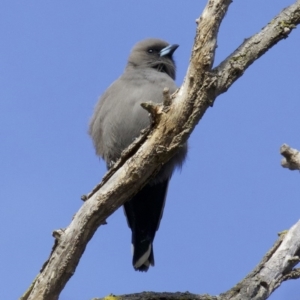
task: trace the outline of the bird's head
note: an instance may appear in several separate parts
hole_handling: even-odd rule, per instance
[[[128,66],[136,68],[153,68],[160,72],[163,72],[167,74],[173,79],[175,80],[176,65],[172,56],[174,52],[180,45],[175,44],[171,45],[165,41],[159,39],[155,39],[151,38],[138,42],[133,48],[130,54],[128,61]]]

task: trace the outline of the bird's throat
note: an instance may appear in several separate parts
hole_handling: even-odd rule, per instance
[[[152,67],[155,69],[159,72],[165,73],[168,74],[167,71],[166,66],[165,65],[161,63],[162,64],[158,64]]]

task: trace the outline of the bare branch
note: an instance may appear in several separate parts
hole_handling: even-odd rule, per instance
[[[296,149],[294,149],[290,147],[286,144],[283,144],[280,149],[280,153],[285,157],[281,160],[281,164],[284,168],[288,168],[291,170],[300,170],[300,152]]]
[[[286,274],[290,274],[295,266],[299,262],[300,244],[300,221],[298,221],[290,230],[285,233],[280,234],[279,240],[274,245],[271,250],[267,253],[259,265],[244,279],[228,292],[224,294],[225,298],[224,299],[236,300],[240,299],[247,300],[263,300],[268,298],[275,289],[279,287],[282,282],[288,279],[292,279],[292,277],[288,278]]]
[[[117,296],[118,300],[126,299],[127,300],[136,300],[141,299],[145,300],[156,299],[195,299],[206,300],[210,299],[219,300],[264,300],[268,298],[276,288],[278,288],[283,281],[291,279],[296,279],[300,277],[300,269],[293,269],[295,265],[299,262],[300,244],[300,220],[289,230],[279,234],[279,238],[270,250],[269,250],[255,269],[251,272],[239,283],[227,292],[218,296],[201,295],[197,295],[186,293],[181,298],[179,293],[151,293],[153,292]]]
[[[293,279],[299,279],[300,277],[300,268],[295,268],[283,277],[283,281]]]
[[[108,300],[106,299],[113,300],[165,300],[179,300],[177,299],[184,300],[219,300],[219,298],[217,297],[212,296],[208,295],[200,295],[192,294],[188,292],[182,293],[178,292],[174,293],[163,293],[147,292],[144,292],[140,293],[131,294],[123,295],[119,295],[117,296],[111,295],[107,297],[103,298],[95,298],[91,300]]]
[[[246,69],[256,60],[280,41],[287,38],[292,31],[300,22],[300,0],[297,0],[294,4],[286,8],[267,24],[261,31],[250,38],[245,40],[239,47],[214,70],[218,79],[216,85],[217,95],[226,92],[231,85],[240,77],[241,77]]]
[[[60,231],[56,231],[56,240],[49,258],[44,264],[31,289],[22,299],[33,299],[56,300],[69,279],[74,273],[87,244],[99,226],[105,223],[106,218],[143,187],[178,150],[187,140],[192,131],[203,115],[208,107],[212,105],[217,95],[226,90],[243,72],[258,56],[238,65],[241,70],[235,78],[236,67],[231,67],[230,59],[216,70],[211,70],[214,59],[218,30],[231,1],[227,0],[210,0],[198,22],[197,31],[190,64],[183,84],[168,107],[163,104],[158,108],[148,107],[156,117],[151,130],[147,129],[145,134],[126,150],[120,159],[105,176],[102,182],[94,188],[92,192],[83,198],[84,202],[68,227]],[[299,16],[299,0],[287,10],[283,11],[277,18],[284,19],[284,26],[276,42],[287,36],[286,24],[294,24]],[[244,56],[244,44],[234,53],[234,57]],[[265,44],[263,53],[274,44],[274,41]],[[169,104],[168,99],[164,104]],[[272,36],[268,38],[273,41]]]

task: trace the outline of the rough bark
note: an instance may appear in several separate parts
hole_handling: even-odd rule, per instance
[[[183,85],[170,99],[164,91],[166,100],[161,106],[148,103],[143,106],[152,114],[153,123],[136,142],[125,151],[121,158],[105,176],[100,184],[95,187],[91,193],[83,197],[85,201],[67,228],[54,231],[55,242],[48,260],[44,264],[40,272],[28,290],[21,299],[33,299],[56,300],[69,279],[73,275],[87,244],[99,226],[105,223],[106,218],[145,185],[159,170],[162,164],[168,161],[174,154],[186,141],[208,107],[212,106],[217,96],[227,90],[243,73],[253,62],[279,41],[287,37],[300,21],[300,0],[284,10],[276,17],[259,33],[244,42],[238,49],[216,68],[212,69],[219,27],[230,4],[231,0],[210,0],[201,16],[197,21],[197,32],[189,66]],[[258,284],[253,283],[246,279],[253,292],[262,291],[263,295],[261,298],[237,298],[244,289],[245,285],[235,288],[235,292],[224,294],[223,299],[266,299],[270,291],[275,287],[265,271],[263,280]],[[278,273],[280,271],[284,272],[286,265],[280,261]],[[298,244],[300,238],[293,235],[293,243]],[[217,299],[210,296],[204,296],[208,299]],[[291,257],[296,257],[296,253],[294,253]]]
[[[291,170],[300,170],[300,152],[296,149],[294,149],[290,147],[286,144],[283,144],[280,149],[280,153],[285,157],[281,160],[281,164],[284,168],[288,168]]]

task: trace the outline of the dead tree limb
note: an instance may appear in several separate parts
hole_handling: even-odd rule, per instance
[[[300,170],[300,152],[296,149],[294,149],[290,147],[286,144],[283,144],[280,149],[280,153],[285,157],[281,160],[281,163],[282,167],[287,168],[288,168],[291,170]]]
[[[163,105],[153,107],[150,103],[146,104],[148,111],[150,110],[155,121],[151,128],[129,148],[96,188],[90,194],[85,197],[85,202],[76,214],[68,227],[54,232],[55,242],[49,258],[44,264],[39,274],[31,286],[21,299],[31,299],[56,300],[67,282],[74,273],[87,244],[100,225],[105,223],[106,218],[145,185],[187,140],[193,130],[206,111],[214,102],[217,96],[227,90],[235,80],[241,76],[248,66],[279,41],[287,37],[300,21],[300,0],[283,11],[268,24],[263,30],[244,43],[228,58],[216,68],[212,69],[217,41],[218,30],[231,2],[230,0],[209,0],[204,11],[197,21],[197,30],[189,67],[183,85],[167,102],[168,108]],[[258,38],[259,41],[253,48],[251,42]]]
[[[151,293],[151,292],[126,295],[118,295],[116,299],[121,300],[153,300],[167,299],[170,300],[180,299],[191,300],[195,299],[200,300],[263,300],[268,298],[275,289],[279,287],[282,282],[289,279],[298,279],[300,275],[299,269],[294,269],[295,265],[300,261],[300,220],[289,230],[279,234],[279,237],[271,249],[265,255],[260,263],[256,266],[254,270],[247,275],[243,280],[227,292],[217,296],[203,295],[199,295],[187,293]],[[93,300],[105,300],[105,298],[99,298]],[[112,295],[110,300],[114,299]]]

